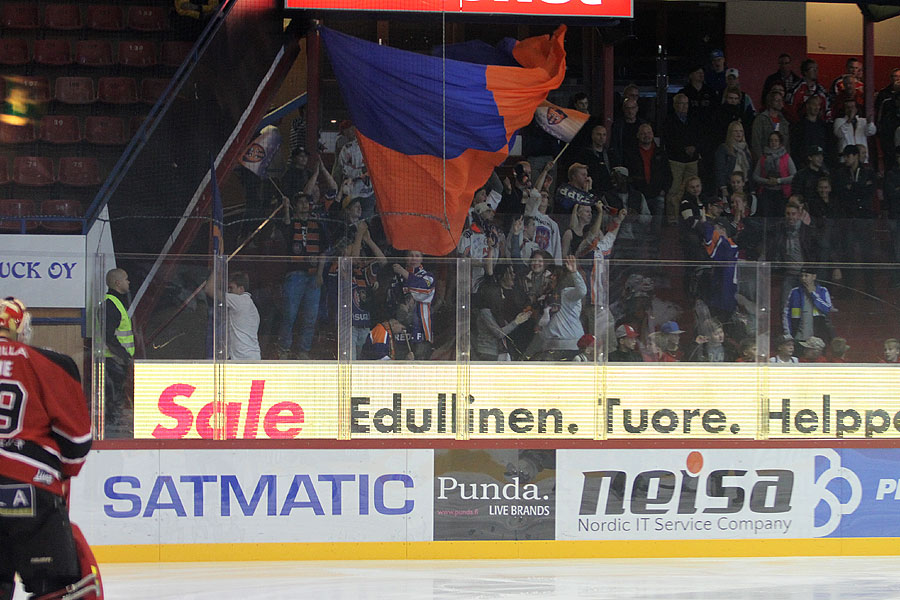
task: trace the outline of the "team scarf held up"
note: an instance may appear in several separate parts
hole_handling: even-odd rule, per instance
[[[431,57],[368,42],[324,28],[320,30],[357,132],[357,136],[371,176],[382,221],[391,243],[396,249],[414,249],[430,255],[445,255],[457,246],[474,193],[508,155],[515,132],[529,123],[549,92],[560,86],[565,74],[564,26],[560,26],[552,36],[537,36],[520,41],[506,39],[495,48],[479,42],[442,47]]]

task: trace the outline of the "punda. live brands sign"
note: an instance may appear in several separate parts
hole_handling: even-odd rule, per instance
[[[756,365],[608,365],[602,386],[594,365],[540,363],[470,364],[466,396],[461,396],[455,363],[363,362],[352,365],[349,388],[342,402],[337,363],[228,363],[217,384],[212,364],[137,361],[135,371],[135,437],[162,439],[338,439],[339,425],[353,438],[501,438],[625,439],[660,438],[755,439],[787,437],[830,439],[900,437],[900,393],[895,384],[896,369],[888,365],[803,365],[792,368],[771,368],[762,379]],[[216,384],[222,388],[222,402],[214,403]]]

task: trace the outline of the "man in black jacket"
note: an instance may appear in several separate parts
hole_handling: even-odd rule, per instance
[[[844,165],[837,169],[834,176],[834,188],[838,203],[838,217],[842,219],[841,226],[845,233],[843,237],[845,244],[842,259],[846,261],[869,263],[875,262],[875,220],[877,216],[874,206],[874,202],[877,185],[876,175],[872,169],[860,163],[860,151],[856,145],[850,144],[845,147],[842,153]],[[862,268],[866,293],[874,295],[874,274],[872,269]]]
[[[672,176],[671,170],[666,152],[655,143],[652,125],[645,123],[638,128],[637,139],[637,147],[628,152],[625,156],[624,163],[630,174],[631,181],[635,188],[643,194],[656,223],[660,225],[662,221],[665,202],[665,196],[671,186]]]

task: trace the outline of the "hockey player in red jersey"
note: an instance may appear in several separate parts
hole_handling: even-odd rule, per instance
[[[92,442],[90,418],[75,363],[69,357],[27,345],[30,335],[30,316],[22,302],[12,297],[0,301],[0,600],[10,600],[14,591],[14,574],[18,574],[33,600],[102,599],[99,573],[82,536],[74,537],[65,500],[68,479],[79,473]]]

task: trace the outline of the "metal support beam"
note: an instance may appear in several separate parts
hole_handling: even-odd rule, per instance
[[[307,99],[306,122],[307,126],[306,139],[306,147],[311,159],[310,164],[316,164],[312,161],[318,156],[318,149],[320,114],[320,36],[317,28],[313,26],[306,38],[307,60]]]

